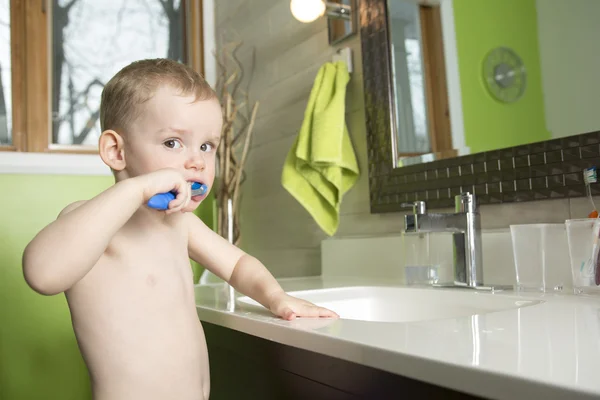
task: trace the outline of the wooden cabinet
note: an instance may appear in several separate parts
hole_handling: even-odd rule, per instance
[[[313,352],[281,344],[209,323],[203,322],[209,351],[211,378],[211,400],[256,399],[263,400],[280,399],[342,400],[357,399],[475,399],[476,397],[396,375],[369,367]]]

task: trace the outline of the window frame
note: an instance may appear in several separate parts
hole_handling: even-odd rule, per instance
[[[51,26],[49,21],[52,17],[51,0],[10,0],[10,27],[12,103],[12,145],[0,145],[0,152],[83,154],[98,154],[97,147],[88,145],[64,145],[51,143],[52,132],[51,87]],[[195,70],[204,74],[203,13],[203,0],[181,0],[184,4],[186,62]]]

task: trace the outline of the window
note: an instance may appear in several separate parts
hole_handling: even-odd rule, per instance
[[[12,104],[11,85],[12,81],[11,76],[11,63],[10,40],[10,13],[9,0],[0,0],[0,38],[1,42],[0,49],[0,145],[12,145]]]
[[[147,58],[166,57],[188,63],[201,72],[202,36],[188,32],[201,32],[201,0],[0,0],[0,90],[0,150],[39,152],[66,152],[95,153],[100,132],[99,117],[100,94],[107,81],[120,69],[134,60]]]

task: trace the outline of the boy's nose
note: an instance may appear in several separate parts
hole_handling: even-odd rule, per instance
[[[193,153],[195,154],[191,154],[186,163],[185,167],[188,169],[194,169],[202,171],[205,169],[206,164],[203,155],[199,153]]]

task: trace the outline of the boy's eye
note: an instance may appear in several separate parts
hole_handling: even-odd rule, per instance
[[[215,147],[210,143],[205,143],[201,145],[200,149],[205,152],[207,152],[213,149]]]
[[[173,139],[169,139],[164,142],[164,144],[165,146],[172,149],[176,149],[181,148],[181,143],[177,140]]]

